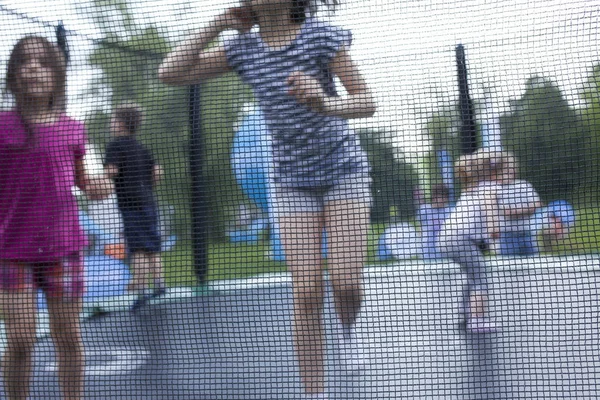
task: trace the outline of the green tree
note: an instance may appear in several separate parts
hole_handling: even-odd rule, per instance
[[[390,132],[376,131],[364,129],[359,131],[360,141],[367,154],[371,166],[373,205],[371,213],[371,220],[378,223],[390,221],[392,207],[396,208],[396,218],[407,221],[415,216],[415,205],[413,199],[414,191],[418,183],[418,177],[414,167],[397,156],[397,151],[387,139],[391,137]]]
[[[87,121],[91,137],[102,149],[109,140],[109,109],[123,101],[132,101],[141,105],[145,114],[145,121],[139,137],[153,152],[158,160],[165,168],[166,176],[159,190],[162,201],[176,206],[179,229],[187,232],[190,226],[189,202],[190,198],[189,151],[189,88],[164,85],[158,80],[157,71],[164,54],[169,51],[170,45],[167,39],[155,26],[140,26],[124,0],[94,0],[78,10],[92,20],[101,31],[104,38],[97,43],[89,58],[89,63],[102,71],[89,88],[88,95],[99,97],[109,89],[110,95],[110,104],[101,103]],[[242,196],[230,170],[229,155],[233,134],[233,129],[241,104],[250,99],[250,92],[234,74],[227,75],[202,85],[201,105],[202,137],[204,141],[203,172],[207,187],[208,210],[210,235],[214,240],[223,239],[230,211]]]
[[[511,111],[500,118],[504,146],[515,153],[519,162],[520,175],[532,183],[545,201],[564,199],[577,200],[575,192],[578,188],[584,175],[589,154],[588,150],[590,136],[580,116],[568,103],[557,86],[549,80],[539,77],[533,77],[528,80],[525,91],[521,98],[512,102]]]
[[[582,119],[591,136],[589,150],[590,154],[588,166],[586,170],[586,175],[582,186],[581,197],[592,203],[596,204],[600,203],[600,64],[594,66],[589,76],[582,89],[581,94],[586,103],[586,107],[582,110]]]
[[[237,75],[232,72],[202,84],[201,104],[202,110],[202,133],[205,145],[204,162],[205,160],[204,178],[209,194],[208,199],[209,203],[211,227],[211,235],[214,240],[226,240],[225,231],[228,223],[233,217],[233,212],[238,204],[244,200],[244,196],[235,179],[231,166],[231,151],[235,134],[234,128],[240,117],[240,112],[244,104],[253,101],[252,94],[250,88],[242,84]]]

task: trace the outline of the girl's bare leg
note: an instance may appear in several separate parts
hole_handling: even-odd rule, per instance
[[[152,253],[150,256],[151,273],[150,275],[153,280],[155,293],[158,290],[165,290],[165,282],[163,266],[161,253]]]
[[[145,252],[136,252],[132,254],[130,270],[131,268],[132,279],[128,287],[129,292],[141,291],[140,292],[149,287],[152,267],[150,254]]]
[[[324,300],[324,283],[321,252],[323,229],[323,222],[321,213],[303,213],[292,216],[281,216],[279,220],[280,234],[285,251],[286,263],[292,275],[294,304],[293,309],[293,327],[294,343],[299,362],[301,376],[307,393],[312,394],[323,393],[325,389],[325,370],[324,363],[325,343],[322,316]]]
[[[26,400],[29,394],[32,371],[32,359],[36,338],[36,292],[31,288],[18,291],[1,291],[0,296],[2,309],[4,313],[4,317],[7,336],[7,347],[2,360],[3,377],[6,395],[9,400]]]
[[[367,252],[367,237],[369,222],[369,209],[367,204],[358,201],[344,200],[331,202],[326,207],[326,223],[328,235],[328,267],[332,283],[336,310],[344,328],[349,329],[353,326],[360,311],[362,300],[362,274]]]
[[[470,312],[472,318],[482,318],[486,316],[487,294],[480,292],[475,291],[471,293],[469,298]]]
[[[56,354],[58,366],[58,373],[59,383],[64,400],[78,400],[83,398],[85,373],[84,350],[80,324],[80,314],[82,310],[82,300],[78,299],[48,298],[48,307],[50,315],[50,326],[52,338],[56,349]]]

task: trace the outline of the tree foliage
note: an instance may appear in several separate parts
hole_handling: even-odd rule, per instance
[[[583,191],[587,200],[596,204],[600,203],[600,64],[594,66],[583,88],[581,94],[586,103],[586,106],[582,113],[582,118],[583,122],[590,134],[589,149],[590,154],[588,167],[586,171],[586,175],[584,180]]]
[[[371,167],[373,204],[371,218],[373,222],[390,222],[392,206],[396,211],[396,218],[406,220],[413,218],[415,214],[415,206],[413,198],[414,191],[418,183],[418,177],[417,173],[412,165],[397,157],[397,150],[385,139],[391,137],[388,132],[365,129],[359,131],[360,141],[367,154]]]
[[[140,105],[144,109],[145,119],[139,137],[153,152],[166,171],[165,178],[159,189],[161,200],[176,207],[180,230],[186,231],[190,228],[189,121],[189,88],[168,86],[161,83],[157,76],[158,67],[171,46],[166,37],[155,26],[140,26],[127,5],[127,0],[94,0],[91,7],[88,3],[78,11],[92,20],[101,31],[104,38],[97,43],[89,58],[89,63],[102,71],[89,88],[88,95],[101,97],[103,93],[109,92],[109,104],[101,100],[87,122],[91,137],[102,149],[109,140],[109,116],[111,107],[130,100]],[[229,158],[234,126],[241,104],[250,99],[250,92],[235,75],[229,74],[202,86],[201,104],[202,138],[204,142],[203,165],[203,177],[207,184],[208,222],[211,239],[223,238],[230,210],[241,195],[231,172]]]
[[[520,175],[532,183],[545,201],[567,198],[577,200],[576,191],[584,178],[590,156],[588,149],[590,141],[589,132],[577,111],[571,108],[559,89],[552,81],[539,77],[533,77],[528,80],[523,96],[512,103],[511,111],[501,117],[500,121],[503,134],[503,143],[506,148],[513,151],[518,158]]]

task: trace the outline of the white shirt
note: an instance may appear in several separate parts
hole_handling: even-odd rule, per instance
[[[500,213],[503,214],[503,210],[522,208],[529,208],[534,206],[541,201],[539,196],[532,185],[528,181],[522,180],[517,180],[510,184],[506,184],[499,187],[497,196]],[[519,232],[530,231],[530,219],[531,215],[522,215],[513,217],[506,216],[501,219],[500,231],[504,232]]]
[[[442,227],[439,238],[439,242],[443,242],[452,237],[467,236],[477,240],[490,240],[490,235],[487,222],[494,210],[489,208],[490,199],[495,199],[499,186],[496,182],[482,182],[477,186],[469,190],[464,192],[460,197],[456,205],[446,220]]]

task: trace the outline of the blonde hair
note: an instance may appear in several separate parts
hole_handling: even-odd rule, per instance
[[[473,179],[473,173],[471,165],[473,158],[473,154],[466,154],[459,157],[455,164],[455,173],[461,185],[465,187],[470,187],[475,183]]]
[[[473,153],[464,155],[459,158],[455,165],[455,170],[458,178],[461,184],[466,187],[471,187],[483,181],[495,179],[495,177],[503,176],[507,173],[516,169],[516,162],[515,157],[511,153],[503,151],[491,149],[479,149]]]

